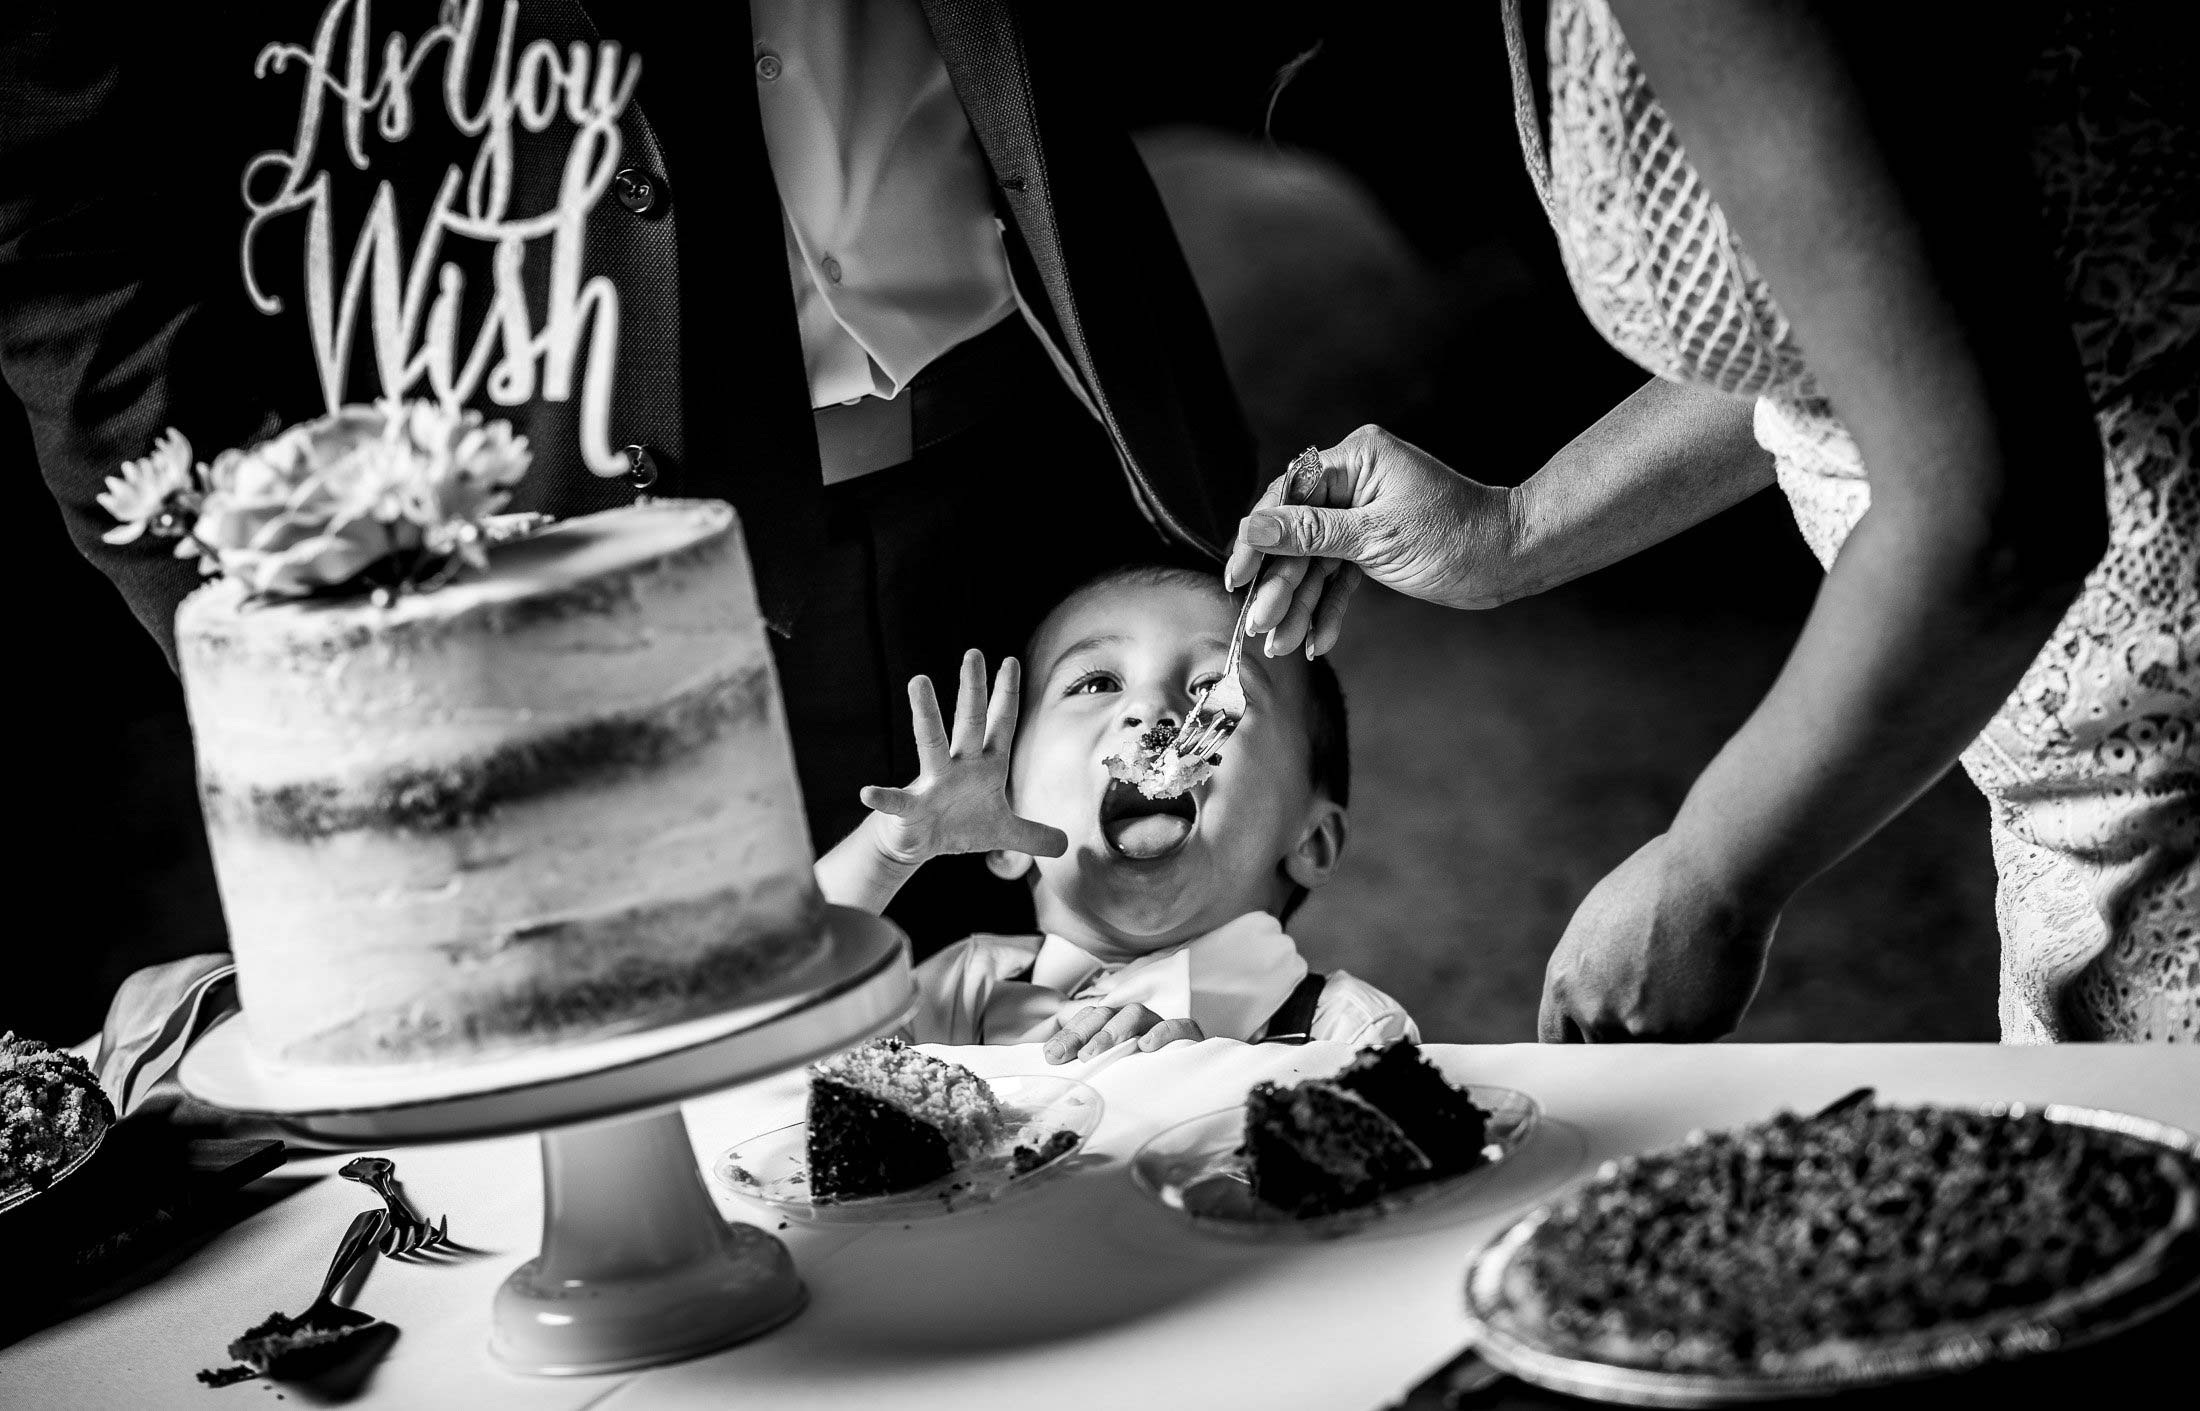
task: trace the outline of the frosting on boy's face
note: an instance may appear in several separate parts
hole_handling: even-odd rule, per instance
[[[1296,657],[1272,660],[1248,651],[1240,669],[1249,704],[1243,721],[1222,749],[1223,762],[1208,781],[1173,799],[1147,799],[1132,785],[1111,779],[1105,758],[1130,752],[1157,722],[1179,723],[1224,667],[1237,606],[1221,588],[1173,577],[1157,582],[1116,580],[1079,593],[1055,610],[1033,642],[1013,763],[1012,797],[1019,814],[1062,829],[1070,841],[1064,857],[1036,859],[1038,920],[1045,929],[1098,952],[1144,953],[1203,933],[1250,911],[1277,909],[1293,885],[1282,866],[1320,820],[1337,812],[1310,784],[1307,665]]]

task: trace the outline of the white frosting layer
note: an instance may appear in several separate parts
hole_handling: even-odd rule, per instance
[[[179,643],[213,848],[254,1044],[279,1062],[404,1062],[681,1018],[740,998],[709,991],[782,970],[817,948],[821,911],[777,685],[732,510],[716,503],[663,502],[584,517],[495,552],[489,573],[380,608],[357,602],[244,605],[228,584],[201,590],[179,612]]]

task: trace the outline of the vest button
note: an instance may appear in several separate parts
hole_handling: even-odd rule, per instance
[[[647,447],[639,444],[631,444],[623,447],[623,453],[627,459],[630,467],[626,477],[630,485],[638,491],[645,491],[655,485],[659,478],[659,469],[654,456]]]
[[[619,203],[627,210],[637,215],[650,216],[660,212],[666,201],[665,185],[662,179],[649,171],[635,167],[627,167],[619,170],[612,178],[612,189]]]
[[[766,51],[758,56],[755,63],[756,74],[762,81],[769,82],[775,81],[783,71],[782,60],[775,54]]]

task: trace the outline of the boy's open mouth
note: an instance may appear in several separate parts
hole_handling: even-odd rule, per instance
[[[1147,798],[1136,785],[1120,779],[1111,779],[1102,797],[1099,814],[1102,836],[1111,850],[1122,857],[1140,861],[1158,860],[1177,851],[1187,842],[1197,818],[1197,801],[1189,792],[1162,799]]]

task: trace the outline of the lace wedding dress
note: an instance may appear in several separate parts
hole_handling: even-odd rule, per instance
[[[2033,163],[2101,436],[2111,544],[2078,599],[1962,763],[1990,802],[2002,948],[2000,1015],[2004,1040],[2114,1039],[2200,1041],[2200,466],[2200,128],[2193,121],[2191,54],[2145,33],[2147,9],[2106,4],[2070,8],[2031,71]],[[1580,305],[1609,342],[1657,375],[1756,398],[1756,428],[1807,543],[1827,566],[1869,503],[1869,480],[1857,448],[1818,391],[1788,322],[1689,164],[1604,0],[1553,0],[1549,17],[1549,154],[1534,100],[1516,0],[1505,12],[1522,140]]]

